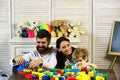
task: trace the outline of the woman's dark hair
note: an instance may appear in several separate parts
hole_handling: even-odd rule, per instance
[[[46,30],[39,30],[37,33],[36,38],[47,38],[48,41],[52,40],[51,39],[51,34]]]
[[[69,39],[68,39],[64,37],[61,37],[57,39],[56,43],[56,47],[57,49],[61,47],[60,46],[61,42],[66,41],[70,42]]]

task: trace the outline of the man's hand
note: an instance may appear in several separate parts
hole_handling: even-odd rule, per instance
[[[29,64],[28,68],[34,68],[42,64],[43,64],[43,60],[39,59],[34,59],[36,60],[31,60],[33,61],[29,62]]]
[[[17,63],[19,65],[24,65],[25,60],[24,59],[21,55],[19,55],[13,58],[13,62]]]

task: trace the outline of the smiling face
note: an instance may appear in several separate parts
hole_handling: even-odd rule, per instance
[[[66,41],[62,41],[60,44],[60,46],[59,51],[60,51],[66,55],[68,55],[72,53],[72,49],[70,43],[71,42]]]
[[[36,38],[36,47],[38,51],[40,54],[44,54],[48,48],[50,41],[47,40],[47,38]]]

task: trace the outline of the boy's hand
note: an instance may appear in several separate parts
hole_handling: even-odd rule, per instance
[[[84,68],[88,66],[88,63],[84,60],[83,60],[80,62],[81,61],[77,62],[77,66],[82,66]]]
[[[78,65],[76,66],[82,66],[82,64],[84,63],[80,62],[75,63]]]
[[[13,58],[13,62],[17,63],[19,65],[24,65],[25,60],[24,59],[21,55],[19,55]]]
[[[83,62],[82,67],[84,68],[88,66],[89,64],[87,62]]]

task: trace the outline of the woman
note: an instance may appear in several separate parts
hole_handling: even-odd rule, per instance
[[[57,63],[56,68],[58,68],[63,69],[65,66],[66,59],[69,59],[67,60],[71,61],[72,55],[73,51],[74,53],[75,48],[71,46],[69,39],[68,39],[64,37],[59,37],[61,38],[58,38],[56,42],[57,54],[56,53]]]

